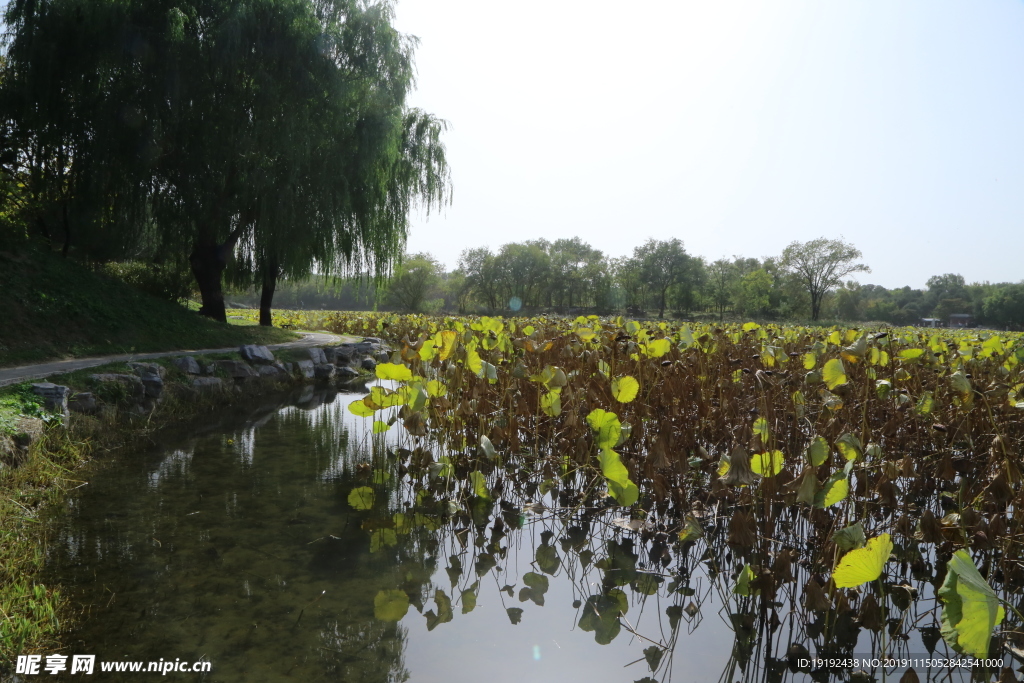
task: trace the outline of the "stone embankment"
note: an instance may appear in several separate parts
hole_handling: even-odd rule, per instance
[[[301,349],[309,358],[294,360],[299,351],[289,354],[292,360],[279,360],[266,346],[246,345],[238,349],[239,358],[204,361],[193,356],[168,357],[169,366],[153,362],[127,362],[127,372],[101,372],[90,374],[80,386],[69,386],[46,381],[31,384],[32,391],[40,397],[48,411],[63,415],[66,422],[72,412],[93,415],[120,410],[141,415],[149,414],[169,395],[186,400],[207,394],[252,393],[289,383],[327,383],[341,385],[364,382],[371,378],[378,362],[388,362],[391,349],[379,338],[366,338],[361,341]],[[41,420],[26,420],[20,426],[20,438],[1,445],[25,453],[33,440],[42,432]],[[16,453],[9,453],[2,460],[17,462]]]

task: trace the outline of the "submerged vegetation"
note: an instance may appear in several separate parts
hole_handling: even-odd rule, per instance
[[[382,435],[396,428],[405,443],[377,461],[369,481],[348,493],[350,507],[365,511],[372,552],[386,551],[417,528],[448,529],[452,543],[471,550],[478,580],[460,592],[464,612],[472,609],[480,581],[509,550],[502,540],[530,514],[543,514],[549,524],[518,596],[541,605],[550,575],[562,568],[587,589],[578,625],[607,643],[629,625],[626,585],[636,598],[667,596],[672,635],[650,639],[650,670],[663,673],[680,618],[695,619],[703,603],[693,581],[705,575],[720,595],[736,637],[732,662],[744,669],[754,655],[771,680],[811,651],[819,657],[870,651],[876,657],[935,649],[940,638],[959,655],[985,659],[1016,651],[1024,630],[1024,556],[1020,458],[1024,427],[1024,346],[1019,335],[894,329],[878,331],[762,326],[675,326],[581,317],[573,320],[332,315],[322,325],[337,332],[387,336],[399,345],[390,362],[376,367],[382,384],[348,407]],[[440,589],[429,597],[400,586],[375,596],[376,616],[386,620],[402,619],[411,603],[423,613],[430,628],[453,618],[451,599]],[[627,537],[596,545],[588,542],[590,528],[605,523],[623,531]],[[453,555],[448,569],[455,585],[467,562]],[[579,576],[598,570],[602,581],[589,584]],[[522,617],[522,608],[508,608],[513,624]]]

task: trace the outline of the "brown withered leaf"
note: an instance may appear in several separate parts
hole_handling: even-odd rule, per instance
[[[920,539],[927,543],[939,543],[943,542],[944,538],[942,534],[942,526],[930,510],[925,510],[922,514],[918,525],[920,532]]]
[[[754,547],[757,541],[757,530],[756,521],[752,513],[748,513],[743,511],[735,511],[729,524],[728,544],[734,546],[741,548],[750,548]]]
[[[823,612],[829,609],[830,605],[821,585],[815,577],[811,577],[806,584],[804,588],[804,605],[807,610],[815,612]]]
[[[849,598],[846,592],[841,590],[837,590],[834,595],[835,611],[838,615],[841,615],[852,610],[852,609],[849,603]]]
[[[908,668],[905,672],[901,678],[899,683],[920,683],[919,676],[913,668]]]
[[[902,515],[897,522],[895,526],[895,531],[899,534],[907,538],[913,538],[915,534],[915,527],[914,522],[909,515]]]
[[[741,445],[737,445],[730,454],[730,469],[722,479],[723,484],[727,486],[749,486],[754,483],[755,477],[751,468],[749,454]]]
[[[880,631],[884,626],[881,609],[873,593],[869,593],[862,601],[858,615],[858,619],[862,627],[875,632]]]
[[[799,476],[787,485],[785,490],[788,495],[793,495],[796,502],[800,502],[809,505],[813,505],[814,498],[820,487],[817,480],[816,467],[812,465],[805,465]]]
[[[1006,469],[1001,468],[996,476],[985,489],[984,494],[991,501],[1002,504],[1010,501],[1013,497],[1013,491],[1007,481]]]
[[[776,582],[780,583],[788,583],[795,580],[791,570],[792,562],[792,556],[790,550],[782,550],[776,556],[772,566],[772,570]]]
[[[953,466],[952,453],[947,452],[939,465],[936,476],[941,479],[948,481],[952,481],[955,479],[956,473]]]
[[[879,501],[883,506],[893,508],[898,506],[897,494],[900,492],[894,483],[883,475],[879,481],[875,489]]]
[[[916,476],[916,472],[913,459],[908,455],[902,459],[901,466],[901,474],[903,477],[912,478]]]

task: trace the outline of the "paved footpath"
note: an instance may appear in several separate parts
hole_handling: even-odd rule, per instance
[[[236,352],[239,346],[226,348],[195,350],[184,350],[136,354],[127,354],[63,360],[23,366],[0,368],[0,387],[32,379],[44,378],[49,376],[112,363],[137,361],[170,356],[176,356]],[[268,349],[299,348],[334,345],[341,343],[347,339],[337,335],[322,333],[303,333],[303,339],[280,344],[268,345]]]

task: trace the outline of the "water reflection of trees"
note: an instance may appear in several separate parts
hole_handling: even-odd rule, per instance
[[[451,586],[397,584],[432,629],[473,608],[486,578],[494,578],[512,624],[520,623],[529,604],[541,607],[552,580],[572,582],[577,627],[593,634],[596,644],[608,644],[625,633],[644,642],[643,659],[653,678],[671,681],[676,644],[709,617],[725,620],[734,635],[731,648],[722,643],[723,680],[845,679],[862,675],[841,668],[812,670],[800,660],[816,657],[871,659],[962,658],[947,648],[940,635],[941,606],[934,597],[945,577],[944,564],[911,531],[894,542],[893,556],[880,579],[853,589],[836,588],[808,557],[808,549],[843,554],[835,539],[836,525],[812,518],[831,513],[756,498],[748,491],[697,498],[684,517],[662,507],[628,520],[601,492],[603,485],[569,469],[564,458],[527,454],[496,462],[473,450],[436,456],[425,445],[409,449],[379,443],[362,486],[391,472],[387,495],[363,514],[362,528],[377,540],[376,552],[406,552],[409,546],[423,548],[443,562]],[[861,680],[901,679],[907,666],[866,666]],[[973,672],[917,667],[922,679],[970,680]],[[530,570],[517,577],[511,551],[527,545]],[[974,680],[992,680],[1000,675],[999,670],[973,671]],[[1020,627],[1013,616],[1002,627],[1009,633]],[[1000,657],[1002,642],[993,638],[993,657]]]
[[[401,448],[389,434],[373,435],[329,392],[312,392],[290,407],[268,404],[241,428],[142,459],[106,485],[95,479],[75,504],[76,525],[63,525],[50,552],[63,584],[73,574],[92,613],[75,638],[155,660],[171,649],[193,647],[198,633],[230,644],[217,665],[242,676],[252,661],[266,661],[290,677],[307,670],[325,678],[373,681],[405,681],[409,621],[381,620],[374,598],[384,591],[398,591],[430,631],[473,611],[483,591],[496,591],[511,624],[529,624],[535,609],[552,609],[548,595],[555,581],[573,586],[574,624],[601,645],[628,637],[642,643],[642,657],[627,671],[667,682],[686,662],[676,662],[677,645],[709,619],[727,623],[734,637],[721,645],[722,680],[830,680],[829,671],[799,672],[796,662],[804,656],[948,654],[940,634],[935,592],[944,579],[945,558],[928,545],[951,531],[940,524],[894,534],[893,556],[881,580],[855,589],[834,589],[811,558],[835,552],[836,513],[783,504],[782,497],[740,489],[725,490],[693,469],[694,493],[684,506],[656,505],[630,519],[602,493],[605,486],[556,453],[501,453],[496,460],[469,446],[461,452],[442,451],[421,441]],[[361,487],[374,493],[369,509],[357,512],[344,502]],[[977,553],[982,571],[998,580],[994,554]],[[868,527],[882,511],[864,505],[858,512]],[[160,633],[159,644],[146,641],[147,633]],[[1018,628],[1013,615],[1003,629]],[[994,671],[976,677],[991,681]]]
[[[214,665],[212,680],[276,681],[297,678],[388,683],[410,678],[404,662],[408,635],[405,626],[374,619],[373,605],[363,599],[405,575],[402,565],[370,552],[357,518],[339,506],[339,492],[355,485],[359,463],[370,458],[357,442],[347,447],[350,427],[333,411],[332,393],[319,393],[291,408],[294,397],[263,406],[241,424],[148,453],[127,453],[90,477],[90,484],[75,493],[69,513],[53,522],[54,534],[48,550],[48,569],[84,612],[66,641],[71,651],[96,653],[101,659],[156,661],[163,657],[208,658]],[[417,548],[415,564],[429,570]]]

